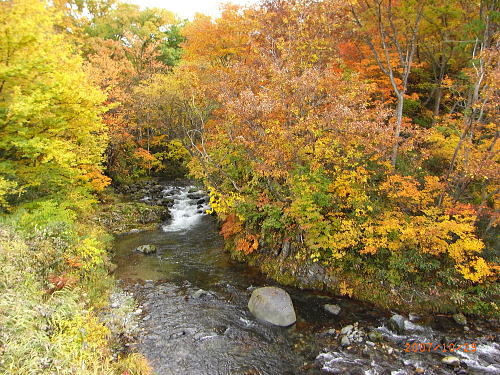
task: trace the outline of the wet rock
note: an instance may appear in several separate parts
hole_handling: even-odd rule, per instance
[[[174,200],[170,198],[166,198],[159,200],[159,205],[170,207],[173,206],[174,202]]]
[[[417,324],[415,324],[408,320],[405,320],[404,323],[404,329],[410,331],[424,331],[424,327],[421,326]]]
[[[457,313],[452,316],[454,321],[458,324],[463,326],[467,325],[467,320],[465,316],[461,313]]]
[[[207,199],[206,198],[202,198],[200,199],[196,202],[198,205],[202,205],[206,203],[207,201]]]
[[[263,287],[254,290],[248,303],[248,307],[251,313],[257,318],[279,326],[288,326],[296,322],[296,316],[292,301],[288,293],[281,288],[273,287]]]
[[[389,328],[394,331],[398,333],[400,333],[404,332],[405,328],[405,319],[402,315],[396,314],[389,319],[388,324]]]
[[[420,319],[420,316],[416,314],[410,313],[409,316],[409,320],[412,322],[414,322]]]
[[[346,335],[350,334],[353,330],[354,329],[353,325],[348,325],[344,327],[343,327],[340,332],[341,335]]]
[[[325,280],[326,272],[324,268],[320,265],[318,263],[314,263],[308,267],[307,272],[304,276],[308,283],[312,285],[313,284],[323,283]]]
[[[369,339],[374,342],[380,342],[384,340],[384,337],[382,333],[376,330],[373,330],[368,333],[368,335]]]
[[[324,304],[324,309],[328,312],[334,315],[338,315],[339,314],[341,309],[340,306],[332,304],[326,304],[325,306]]]
[[[458,366],[460,363],[460,359],[454,356],[447,356],[443,358],[442,358],[441,362],[447,365],[454,366]]]
[[[199,289],[191,295],[191,297],[197,299],[201,298],[205,296],[209,296],[210,294],[210,292],[208,292],[202,289]]]
[[[323,331],[323,335],[336,335],[337,333],[336,329],[334,328],[332,328],[328,330],[324,332]]]
[[[135,251],[140,252],[144,254],[152,254],[156,252],[157,250],[156,246],[155,245],[145,244],[147,245],[142,245],[136,248]]]
[[[348,337],[349,336],[342,336],[341,341],[341,345],[344,346],[349,346],[351,343]]]
[[[196,200],[194,201],[200,200],[205,197],[205,195],[201,193],[191,193],[187,195],[187,199],[188,198],[192,200]]]

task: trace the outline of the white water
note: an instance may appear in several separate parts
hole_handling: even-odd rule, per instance
[[[210,207],[205,202],[199,209],[196,201],[201,198],[195,199],[190,199],[188,195],[193,194],[206,196],[206,193],[200,190],[193,192],[194,186],[188,186],[175,189],[171,187],[166,188],[163,192],[165,197],[174,199],[174,204],[170,209],[170,213],[172,217],[170,222],[162,227],[163,231],[168,232],[184,231],[196,225]]]

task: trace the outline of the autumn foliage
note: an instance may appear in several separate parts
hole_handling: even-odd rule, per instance
[[[400,1],[396,2],[270,1],[248,8],[228,6],[216,21],[200,15],[185,28],[184,61],[167,77],[154,77],[141,89],[143,94],[165,101],[165,107],[153,110],[156,117],[169,118],[169,129],[179,135],[193,157],[190,163],[191,174],[204,180],[212,192],[211,207],[224,221],[221,232],[241,253],[275,253],[289,237],[294,243],[294,259],[300,262],[318,262],[337,273],[359,272],[393,286],[446,284],[468,288],[476,284],[492,285],[498,278],[498,260],[492,253],[498,220],[498,121],[495,102],[498,98],[498,41],[495,31],[495,8],[490,2],[425,2]],[[465,42],[455,46],[447,45],[446,35]],[[445,36],[436,34],[440,26]],[[347,283],[343,288],[352,291]]]
[[[150,176],[189,175],[204,182],[210,193],[211,211],[221,219],[221,235],[240,257],[280,257],[295,265],[319,264],[330,274],[343,280],[336,288],[341,294],[370,299],[359,291],[374,284],[389,292],[402,289],[429,296],[438,284],[455,309],[465,307],[476,314],[499,310],[487,297],[498,293],[499,151],[498,139],[499,61],[498,4],[490,0],[384,0],[348,1],[326,0],[265,0],[249,8],[227,4],[218,19],[199,14],[186,23],[167,10],[141,8],[111,0],[77,1],[8,0],[0,3],[0,103],[0,209],[13,212],[19,207],[39,214],[29,225],[39,224],[58,210],[82,209],[108,186]],[[61,258],[69,271],[82,277],[104,266],[104,251],[95,238],[84,238]],[[71,284],[62,270],[49,277],[57,290]],[[61,220],[74,225],[71,214]]]

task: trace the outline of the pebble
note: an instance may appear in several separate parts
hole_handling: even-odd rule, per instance
[[[335,335],[337,332],[335,328],[331,328],[333,329],[330,329],[324,332],[324,334],[329,335]]]
[[[458,358],[454,356],[447,356],[443,358],[442,358],[441,362],[448,365],[455,366],[459,365],[460,361],[459,358]]]
[[[341,335],[346,335],[350,334],[353,330],[353,325],[348,325],[344,327],[343,327],[340,332]]]
[[[384,337],[382,333],[376,330],[373,330],[368,333],[368,336],[372,341],[377,342],[383,341]]]
[[[342,336],[341,343],[342,346],[349,346],[351,343],[348,337],[346,336]]]
[[[332,304],[326,304],[325,306],[324,304],[324,309],[328,312],[334,315],[338,315],[339,314],[341,310],[340,306]]]

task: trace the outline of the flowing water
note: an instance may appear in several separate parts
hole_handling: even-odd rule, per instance
[[[158,230],[129,234],[118,237],[115,245],[117,270],[116,274],[125,289],[133,293],[141,304],[142,312],[137,349],[147,357],[158,375],[267,374],[271,375],[300,374],[364,374],[368,375],[453,374],[500,374],[500,349],[496,322],[469,323],[469,331],[465,332],[448,317],[421,318],[413,317],[404,335],[399,335],[386,328],[391,313],[357,301],[291,288],[285,288],[291,295],[297,314],[297,323],[289,328],[276,327],[257,320],[251,315],[246,306],[252,290],[256,287],[275,284],[251,267],[232,261],[224,251],[214,218],[204,212],[208,207],[205,193],[191,186],[164,186],[163,197],[173,199],[174,203],[170,210],[172,218]],[[476,345],[467,352],[463,350],[444,353],[434,348],[447,343]],[[354,325],[350,345],[341,346],[338,330],[347,325]],[[405,351],[407,344],[434,343],[433,351]],[[158,248],[154,255],[145,255],[134,251],[139,245],[151,244]],[[324,304],[337,304],[341,309],[340,315],[335,316],[325,311]],[[441,363],[443,357],[451,354],[461,361],[454,366]],[[366,334],[376,330],[383,338],[382,342],[373,343]]]

